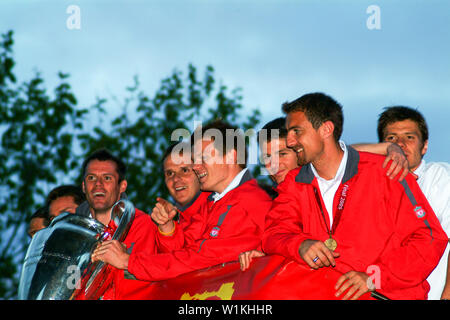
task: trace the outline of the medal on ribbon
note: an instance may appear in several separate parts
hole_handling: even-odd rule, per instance
[[[337,248],[337,244],[336,240],[334,240],[330,235],[330,239],[329,237],[328,239],[324,241],[325,246],[330,250],[333,251]]]
[[[328,239],[324,241],[325,246],[331,251],[334,251],[337,247],[337,242],[332,236],[335,232],[337,226],[340,220],[344,207],[345,202],[348,192],[348,188],[349,188],[348,184],[345,184],[342,189],[339,203],[336,211],[336,215],[331,231],[328,226],[322,206],[321,201],[316,188],[314,188],[315,197],[319,207],[325,226],[326,226],[329,237]]]

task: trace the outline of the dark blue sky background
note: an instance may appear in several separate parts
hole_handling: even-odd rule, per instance
[[[399,1],[356,0],[352,1],[222,0],[106,1],[90,0],[52,1],[2,0],[0,7],[0,33],[12,29],[15,33],[15,70],[19,81],[29,80],[36,70],[40,71],[50,89],[57,84],[57,72],[62,71],[71,74],[69,81],[81,107],[93,105],[96,96],[108,98],[114,95],[121,99],[125,94],[125,87],[132,84],[134,74],[139,76],[142,90],[152,96],[161,81],[176,68],[184,72],[190,62],[202,72],[209,63],[215,68],[216,79],[231,88],[242,87],[245,105],[249,110],[258,107],[263,115],[262,124],[281,115],[281,104],[309,92],[320,91],[330,94],[343,105],[345,118],[343,139],[349,143],[376,141],[376,119],[384,106],[399,104],[415,107],[425,115],[430,127],[430,145],[425,160],[450,162],[449,124],[450,116],[450,2],[445,0]],[[368,30],[366,22],[371,15],[365,12],[371,4],[380,7],[381,30]],[[66,22],[70,15],[66,11],[71,4],[80,7],[81,29],[67,29]],[[121,112],[110,103],[108,111],[112,116]]]

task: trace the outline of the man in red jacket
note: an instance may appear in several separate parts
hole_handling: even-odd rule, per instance
[[[237,260],[240,252],[260,248],[264,225],[265,216],[271,205],[271,198],[259,186],[246,167],[246,160],[245,139],[235,128],[225,123],[218,121],[210,124],[193,133],[192,138],[194,149],[194,170],[199,178],[201,190],[212,192],[207,201],[203,203],[198,213],[192,215],[190,224],[184,228],[180,227],[173,219],[177,211],[171,205],[162,206],[158,217],[155,210],[151,217],[159,224],[160,239],[166,240],[165,247],[170,248],[170,252],[153,255],[143,251],[133,251],[130,255],[123,251],[117,254],[104,256],[102,260],[121,269],[126,269],[138,279],[147,281],[162,280],[175,277],[181,274],[226,262]],[[230,146],[229,140],[233,140]]]
[[[163,168],[165,183],[170,195],[175,202],[175,206],[178,214],[174,218],[182,228],[189,225],[191,220],[192,215],[200,211],[202,204],[207,201],[207,197],[211,194],[208,192],[202,192],[200,189],[200,183],[193,169],[193,164],[191,154],[191,147],[189,143],[185,142],[177,142],[168,147],[163,156]],[[159,252],[171,252],[170,241],[168,249],[165,246],[165,236],[157,232],[156,237]],[[158,197],[158,202],[152,212],[154,219],[158,219],[159,210],[164,210],[163,205],[166,201]]]
[[[86,158],[83,164],[83,170],[84,176],[82,184],[82,188],[86,196],[88,206],[88,210],[86,214],[99,221],[112,230],[112,234],[117,227],[111,217],[111,210],[113,206],[124,194],[127,188],[126,171],[126,167],[122,160],[114,156],[107,149],[101,149],[96,151]],[[134,219],[123,244],[121,244],[121,249],[129,253],[136,251],[145,250],[156,253],[155,237],[156,229],[155,225],[151,220],[150,216],[136,208]],[[103,296],[104,299],[126,299],[148,290],[148,283],[137,280],[130,274],[119,269],[108,266],[111,270],[112,276],[112,280]],[[95,254],[93,258],[95,261]]]
[[[343,118],[341,106],[332,98],[321,93],[306,94],[292,102],[283,105],[283,110],[287,115],[286,124],[288,132],[287,145],[296,152],[300,167],[290,172],[278,187],[279,194],[266,218],[266,228],[263,240],[263,249],[268,254],[280,254],[312,268],[332,267],[343,274],[336,283],[336,295],[348,299],[357,299],[363,294],[374,289],[392,299],[426,299],[429,288],[426,278],[438,262],[448,240],[429,204],[412,176],[408,175],[402,182],[387,177],[382,165],[386,157],[354,150],[339,140],[342,132]]]

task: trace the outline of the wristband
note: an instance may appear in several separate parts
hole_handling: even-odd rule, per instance
[[[174,226],[172,230],[173,231],[167,232],[162,232],[159,227],[158,225],[158,232],[163,235],[166,236],[172,236],[174,233],[176,228],[176,224],[174,221]]]

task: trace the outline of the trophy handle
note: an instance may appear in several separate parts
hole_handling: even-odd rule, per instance
[[[116,230],[112,236],[112,240],[117,240],[123,242],[130,228],[135,216],[135,207],[129,200],[123,199],[117,202],[113,207],[111,213],[111,218],[117,226]]]
[[[121,199],[112,207],[111,214],[111,220],[113,220],[117,227],[111,239],[123,242],[127,235],[135,216],[135,207],[129,200]],[[85,299],[98,299],[103,293],[101,289],[104,289],[103,285],[108,285],[105,281],[109,274],[109,268],[104,262],[98,261],[92,265],[93,272],[87,274],[88,279],[84,291]],[[106,239],[110,234],[106,231],[100,238],[98,242],[100,243]]]

